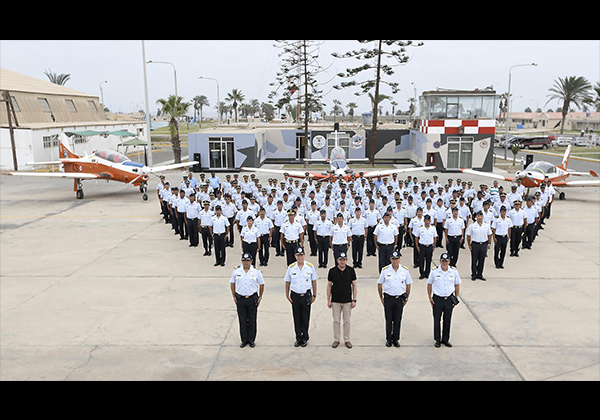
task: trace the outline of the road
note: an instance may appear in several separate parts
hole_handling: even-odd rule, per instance
[[[576,171],[587,172],[590,170],[594,170],[595,172],[600,173],[600,162],[593,162],[576,159],[572,156],[569,161],[568,168]],[[562,157],[547,155],[528,150],[520,152],[517,156],[519,158],[525,158],[525,155],[530,153],[534,155],[534,161],[546,161],[556,165],[559,165],[562,161]],[[499,156],[504,156],[504,148],[496,147],[494,149],[495,154]],[[507,156],[508,158],[512,159],[512,153],[508,149]]]

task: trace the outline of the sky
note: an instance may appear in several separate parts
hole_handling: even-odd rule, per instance
[[[424,91],[440,88],[469,90],[491,86],[500,94],[507,91],[509,68],[514,65],[536,62],[538,66],[516,67],[512,71],[513,112],[521,112],[528,108],[556,109],[558,102],[553,100],[546,106],[548,92],[558,77],[583,76],[593,85],[600,80],[600,40],[430,40],[414,39],[413,43],[424,42],[422,47],[408,47],[409,63],[394,68],[395,73],[389,80],[399,82],[400,92],[392,96],[401,110],[408,110],[408,97],[414,97],[416,88],[418,97]],[[142,43],[138,40],[22,40],[1,40],[0,45],[0,67],[45,80],[44,70],[50,69],[55,73],[68,73],[72,76],[65,86],[100,97],[100,82],[104,93],[104,103],[114,112],[131,112],[145,108],[143,72]],[[221,102],[233,88],[243,91],[247,102],[255,98],[265,103],[280,66],[279,50],[271,40],[147,40],[145,44],[146,60],[172,62],[176,68],[178,95],[189,101],[196,95],[205,95],[210,103],[209,109],[204,108],[204,117],[216,117],[216,83],[212,80],[199,80],[198,75],[218,79]],[[356,40],[325,40],[320,47],[318,62],[328,70],[317,76],[323,91],[326,112],[330,115],[334,98],[341,101],[347,113],[346,103],[354,102],[358,105],[355,115],[370,111],[370,101],[367,95],[355,96],[359,88],[333,89],[341,80],[336,74],[358,64],[354,59],[334,59],[332,52],[342,53],[364,47]],[[157,99],[166,98],[175,91],[172,65],[155,63],[147,65],[149,104],[150,113],[154,115],[158,108]],[[383,102],[384,111],[391,111],[391,103]],[[380,92],[390,95],[389,87],[384,85]],[[363,72],[356,80],[363,80],[367,72]]]

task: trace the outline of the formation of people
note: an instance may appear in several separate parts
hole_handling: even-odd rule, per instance
[[[253,348],[256,332],[256,314],[264,286],[258,266],[268,266],[273,256],[286,258],[286,295],[292,304],[297,347],[307,344],[310,307],[316,297],[316,270],[312,263],[304,261],[304,244],[311,257],[318,257],[318,268],[328,268],[331,248],[333,256],[330,274],[342,278],[344,293],[336,292],[335,281],[329,277],[327,295],[343,295],[344,302],[327,301],[334,314],[334,348],[340,343],[340,318],[344,316],[344,342],[350,348],[349,329],[350,310],[356,305],[356,269],[362,269],[364,257],[377,257],[380,295],[386,317],[386,346],[398,346],[402,309],[407,302],[412,281],[408,269],[398,261],[412,247],[412,266],[419,269],[419,279],[427,279],[429,296],[434,315],[434,339],[437,347],[442,343],[448,346],[451,310],[457,297],[460,278],[456,267],[461,249],[469,248],[471,255],[471,280],[486,280],[483,274],[487,253],[494,242],[493,258],[495,269],[503,269],[507,247],[511,257],[518,257],[521,249],[531,249],[536,237],[549,217],[555,191],[548,179],[531,197],[524,197],[526,189],[518,179],[506,193],[496,180],[491,187],[481,184],[477,190],[470,181],[448,178],[443,185],[436,174],[422,182],[415,176],[400,180],[396,175],[366,179],[361,174],[352,182],[332,178],[316,182],[311,176],[304,179],[292,178],[285,174],[282,181],[270,177],[263,187],[255,174],[226,174],[224,182],[212,171],[210,178],[201,172],[198,180],[190,173],[177,185],[172,186],[162,177],[156,188],[164,223],[169,224],[181,240],[189,240],[189,247],[198,247],[201,235],[205,256],[211,256],[214,248],[215,266],[226,266],[226,248],[235,246],[237,229],[242,253],[242,265],[235,268],[231,278],[233,296],[238,309],[242,347],[248,344]],[[433,251],[444,247],[438,266],[432,271]],[[440,318],[444,316],[444,330],[440,333]],[[246,279],[244,285],[237,286],[238,279]]]

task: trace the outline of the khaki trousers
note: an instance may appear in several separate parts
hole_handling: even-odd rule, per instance
[[[351,325],[350,321],[351,315],[351,302],[346,303],[342,303],[332,302],[333,325],[334,339],[336,341],[340,341],[340,333],[341,315],[343,314],[344,323],[343,324],[343,328],[344,342],[350,341],[350,335]]]

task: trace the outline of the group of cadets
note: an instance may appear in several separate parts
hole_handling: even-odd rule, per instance
[[[422,182],[410,176],[401,181],[394,172],[390,178],[365,179],[361,174],[353,183],[331,177],[320,182],[308,177],[302,180],[285,175],[282,181],[272,178],[263,187],[255,175],[226,174],[223,183],[213,172],[207,180],[203,173],[197,181],[190,172],[179,185],[169,185],[162,176],[156,190],[164,219],[182,240],[189,240],[189,247],[198,247],[200,235],[206,256],[210,256],[214,246],[216,266],[225,266],[226,247],[234,247],[236,229],[240,237],[242,252],[250,254],[255,266],[257,253],[259,266],[268,266],[271,248],[275,248],[275,256],[286,256],[288,266],[295,261],[295,248],[303,246],[307,236],[311,256],[318,256],[318,268],[327,268],[331,248],[335,264],[340,253],[351,255],[353,268],[362,268],[364,247],[368,256],[378,256],[379,272],[390,263],[391,252],[413,247],[413,268],[419,268],[420,279],[429,277],[434,248],[445,248],[450,258],[450,266],[456,267],[460,249],[469,248],[471,253],[471,280],[484,280],[483,269],[487,253],[494,242],[494,264],[497,269],[503,268],[507,246],[511,257],[518,257],[521,248],[529,249],[549,216],[555,190],[547,179],[533,195],[524,200],[525,189],[519,178],[506,193],[496,180],[491,187],[481,184],[477,190],[470,181],[448,179],[443,185],[436,174]]]

